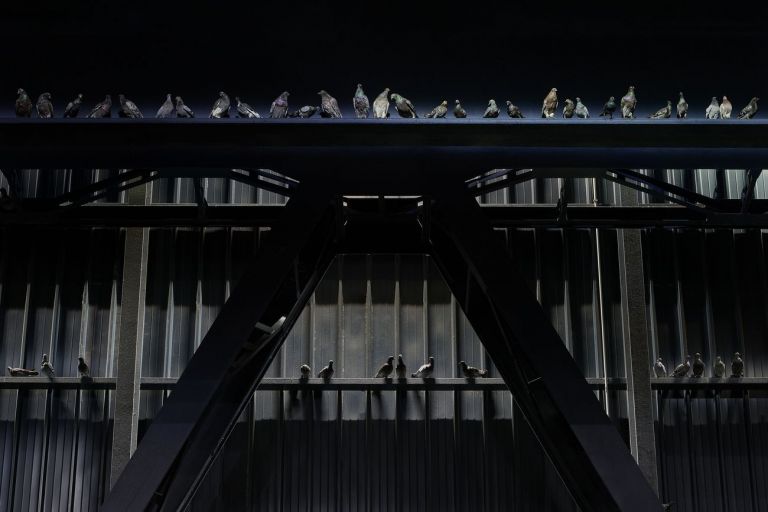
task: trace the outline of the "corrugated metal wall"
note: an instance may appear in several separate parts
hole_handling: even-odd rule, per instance
[[[442,510],[494,510],[515,502],[518,510],[572,510],[571,499],[508,394],[472,392],[396,393],[326,392],[319,396],[291,396],[286,392],[258,392],[196,498],[194,510],[255,508],[278,510],[362,510],[422,510],[426,499]],[[331,357],[339,363],[338,376],[370,376],[387,355],[401,351],[412,368],[429,354],[436,355],[439,376],[457,376],[457,359],[492,365],[428,257],[349,254],[335,261],[270,370],[270,376],[296,376],[299,363],[307,361],[317,370]],[[76,356],[85,352],[95,376],[113,376],[115,321],[119,313],[121,236],[118,230],[4,231],[0,261],[0,358],[5,366],[38,366],[41,353],[48,351],[59,375],[75,376]],[[653,353],[672,363],[688,352],[700,350],[707,361],[738,348],[744,351],[748,376],[768,376],[766,332],[766,262],[762,232],[649,230],[643,234]],[[95,510],[107,487],[111,439],[111,392],[87,390],[0,391],[0,510]],[[665,498],[677,501],[679,510],[768,510],[768,399],[688,395],[664,397],[659,403],[659,471]],[[142,375],[174,377],[181,373],[250,256],[259,247],[259,229],[160,229],[151,231]],[[586,376],[623,376],[616,234],[608,229],[599,233],[603,309],[599,307],[596,236],[591,230],[516,229],[505,232],[511,252]],[[481,202],[555,202],[563,185],[572,203],[592,202],[591,180],[542,179],[489,194]],[[216,178],[205,181],[208,202],[283,202],[281,197]],[[107,170],[83,178],[77,173],[25,173],[25,194],[47,196],[67,190],[75,179],[105,177]],[[686,181],[681,171],[648,171],[656,176],[710,195],[718,182],[714,171],[698,171]],[[190,179],[163,180],[153,187],[154,201],[192,202],[195,195]],[[141,424],[144,430],[162,403],[162,391],[142,391]],[[620,430],[627,429],[623,392],[612,392],[602,397]],[[740,197],[744,171],[726,171],[721,178],[728,197]],[[599,200],[611,204],[618,195],[613,184],[597,183]],[[768,198],[762,177],[756,195]]]

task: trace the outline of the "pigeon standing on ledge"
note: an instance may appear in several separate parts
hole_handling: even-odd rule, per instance
[[[239,117],[244,118],[260,118],[260,116],[250,105],[246,103],[241,101],[239,97],[236,97],[236,109]]]
[[[135,103],[128,99],[122,93],[118,97],[121,108],[120,111],[120,117],[133,118],[143,118],[143,115],[140,110]]]
[[[107,94],[104,100],[96,105],[92,110],[88,116],[90,118],[107,118],[111,117],[111,108],[112,104],[111,95]]]
[[[457,98],[455,101],[455,105],[453,113],[456,118],[466,118],[467,116],[467,112],[462,106],[459,100]]]
[[[700,353],[695,353],[694,358],[692,369],[693,369],[693,377],[698,378],[702,377],[705,369],[705,365]]]
[[[165,101],[158,110],[156,114],[156,118],[170,118],[172,115],[174,109],[174,105],[172,99],[172,94],[168,93]],[[177,103],[179,98],[177,95]]]
[[[175,101],[175,105],[177,117],[182,118],[194,118],[194,112],[185,104],[180,96],[176,96]]]
[[[613,113],[616,111],[617,107],[614,96],[611,96],[607,102],[606,102],[600,115],[602,117],[607,117],[611,120],[613,117]]]
[[[622,97],[621,102],[621,106],[622,114],[623,118],[629,119],[633,119],[635,117],[634,114],[637,103],[636,95],[634,86],[630,86],[627,93]]]
[[[337,100],[326,91],[321,89],[318,93],[321,97],[320,111],[320,115],[325,118],[342,118],[342,114],[339,108]]]
[[[32,102],[29,96],[25,90],[20,87],[17,91],[18,96],[15,103],[15,111],[16,117],[31,117],[33,106]]]
[[[330,360],[327,366],[322,369],[318,374],[318,377],[325,380],[329,380],[333,375],[334,371],[333,364],[334,364],[333,360]]]
[[[706,119],[718,119],[720,116],[720,108],[717,97],[712,97],[710,105],[706,108],[705,115]]]
[[[408,118],[419,118],[412,103],[406,98],[394,92],[391,96],[391,100],[395,102],[395,106],[398,113],[401,117]]]
[[[270,110],[269,118],[286,118],[288,115],[288,96],[291,94],[287,91],[284,91],[273,101]]]
[[[541,117],[544,118],[554,118],[556,109],[558,105],[557,89],[553,87],[545,97],[542,104]]]
[[[368,117],[369,113],[369,108],[370,106],[368,97],[365,94],[363,90],[362,85],[358,83],[357,88],[355,94],[353,98],[353,105],[356,115],[358,119],[364,119]]]
[[[405,363],[404,363],[402,354],[398,354],[398,362],[396,366],[396,374],[398,378],[399,379],[403,379],[407,377],[407,371]]]
[[[77,118],[82,102],[83,95],[79,93],[75,99],[68,103],[64,111],[63,118]]]
[[[575,114],[577,118],[585,119],[590,117],[589,112],[586,106],[584,105],[579,97],[577,97],[576,100]]]
[[[575,108],[575,103],[570,99],[566,99],[565,101],[565,105],[563,111],[563,118],[569,119],[573,117],[574,116]]]
[[[690,370],[691,366],[690,362],[692,357],[688,354],[685,361],[677,366],[673,371],[673,377],[683,377],[687,376],[687,375]]]
[[[389,356],[387,362],[382,365],[376,374],[376,378],[382,378],[386,379],[390,376],[394,369],[393,364],[394,356]]]
[[[735,352],[733,358],[731,368],[732,373],[732,377],[744,377],[744,365],[743,361],[739,352]]]
[[[499,114],[499,110],[496,103],[494,99],[489,99],[488,106],[483,115],[483,118],[497,118]]]
[[[424,118],[444,118],[446,115],[448,110],[447,106],[448,102],[444,100],[430,112]]]
[[[713,375],[718,378],[722,378],[725,374],[726,370],[726,366],[721,357],[717,356],[715,362],[713,366]]]
[[[48,92],[43,92],[39,97],[36,104],[37,113],[40,118],[47,119],[53,118],[54,115],[53,110],[53,106],[51,100],[51,94]]]
[[[487,370],[466,365],[468,364],[464,361],[460,361],[459,365],[463,373],[466,378],[472,379],[480,377],[487,377]]]
[[[679,92],[679,100],[677,104],[677,118],[682,119],[687,118],[688,110],[689,106],[687,102],[684,97],[683,92]]]
[[[87,377],[89,372],[89,368],[83,357],[78,357],[78,371],[81,377]]]
[[[306,364],[302,364],[300,368],[301,379],[305,380],[309,378],[311,374],[311,368],[310,366]]]
[[[750,101],[748,105],[741,110],[738,116],[739,119],[751,119],[756,115],[758,111],[758,107],[757,103],[760,99],[754,96]]]
[[[228,96],[225,92],[221,91],[219,94],[219,97],[215,102],[209,115],[209,118],[229,118],[230,100]]]
[[[389,117],[389,108],[390,102],[389,97],[390,89],[386,87],[383,92],[378,95],[375,99],[373,103],[373,112],[374,118],[380,119],[384,119]]]
[[[659,357],[656,361],[654,365],[654,372],[656,377],[659,378],[666,377],[667,375],[667,370],[665,366],[661,357]]]
[[[41,364],[41,368],[42,372],[46,374],[49,377],[54,377],[55,375],[54,369],[48,359],[48,354],[43,354]]]
[[[521,111],[519,107],[515,105],[509,100],[506,101],[507,108],[507,112],[510,118],[525,118]]]
[[[720,107],[720,117],[723,119],[730,119],[732,113],[733,107],[730,101],[727,96],[723,96],[722,101]]]
[[[434,358],[430,356],[428,359],[428,363],[425,364],[420,367],[417,372],[413,373],[412,376],[414,378],[430,378],[434,370]]]
[[[21,368],[7,367],[7,370],[10,376],[15,377],[19,377],[36,376],[40,374],[36,370],[30,369]]]

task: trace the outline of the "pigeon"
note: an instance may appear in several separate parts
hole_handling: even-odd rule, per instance
[[[77,118],[82,102],[83,94],[78,94],[76,98],[68,103],[64,111],[63,118]]]
[[[679,99],[677,105],[677,118],[682,119],[687,118],[688,110],[689,107],[687,102],[684,97],[683,92],[679,92]]]
[[[617,107],[614,96],[611,96],[608,101],[604,105],[602,113],[599,115],[602,117],[609,117],[609,119],[613,119],[613,113],[616,111]]]
[[[726,370],[726,366],[721,357],[717,355],[715,362],[713,366],[713,373],[714,377],[718,378],[722,378],[725,374]]]
[[[284,91],[273,101],[270,110],[269,118],[286,118],[288,114],[288,96],[291,94],[287,91]]]
[[[302,364],[300,368],[301,379],[308,379],[311,374],[311,368],[310,366],[306,364]]]
[[[39,117],[47,119],[54,117],[53,106],[51,100],[51,94],[47,92],[40,94],[36,104],[36,109]]]
[[[448,109],[447,104],[449,103],[445,100],[444,100],[429,113],[424,117],[429,118],[443,118],[446,116]]]
[[[320,111],[320,115],[325,118],[342,118],[342,114],[339,108],[337,100],[324,90],[320,90],[318,93],[321,97]]]
[[[458,118],[466,118],[467,114],[466,110],[462,107],[460,102],[457,98],[455,101],[454,113],[453,111],[455,117]]]
[[[705,111],[705,117],[708,119],[718,119],[720,116],[720,108],[719,103],[717,97],[712,97],[712,101]]]
[[[720,117],[723,119],[730,119],[733,108],[731,103],[727,96],[723,96],[722,101],[720,107]]]
[[[111,110],[112,102],[111,97],[108,93],[103,101],[97,104],[92,110],[88,116],[90,118],[98,118],[111,117]]]
[[[428,362],[420,367],[417,372],[411,374],[413,378],[421,377],[419,378],[428,378],[432,375],[434,368],[434,358],[429,356]]]
[[[194,118],[194,112],[185,104],[180,96],[175,96],[175,105],[177,117],[184,118]]]
[[[698,378],[702,377],[705,369],[705,365],[700,353],[695,353],[694,358],[692,369],[693,369],[693,377]]]
[[[174,105],[172,99],[172,94],[168,93],[165,101],[158,110],[156,114],[156,118],[169,118],[172,116],[174,109]],[[179,98],[177,95],[177,103]],[[182,117],[187,117],[185,116],[179,116]]]
[[[668,100],[666,106],[658,110],[653,114],[650,115],[649,118],[654,119],[665,119],[671,117],[672,109],[672,103]]]
[[[738,116],[739,119],[751,119],[756,115],[758,111],[758,107],[757,103],[760,99],[756,97],[753,97],[748,104],[748,105],[741,110]]]
[[[390,102],[389,97],[390,89],[386,87],[383,92],[378,95],[375,99],[373,103],[373,110],[374,118],[380,119],[384,119],[389,117],[389,108]]]
[[[40,374],[36,370],[21,368],[7,367],[8,373],[13,377],[19,377],[36,376]]]
[[[407,377],[406,366],[403,360],[403,358],[402,354],[398,354],[398,362],[395,369],[398,379],[403,379]]]
[[[577,96],[576,101],[575,114],[577,118],[585,119],[590,117],[589,111],[585,105],[581,101],[581,99]]]
[[[565,105],[563,111],[563,118],[565,118],[569,119],[573,117],[575,109],[575,105],[573,101],[570,99],[566,99],[565,101]]]
[[[121,93],[119,96],[119,102],[121,106],[119,113],[120,117],[133,118],[144,118],[141,112],[135,103],[128,99]]]
[[[733,358],[731,368],[732,377],[744,377],[744,365],[743,361],[739,352],[735,352]]]
[[[666,377],[667,375],[667,370],[665,366],[661,357],[659,357],[656,361],[654,365],[654,372],[656,377],[659,378]]]
[[[12,211],[16,209],[16,202],[10,197],[6,188],[4,187],[0,187],[0,210],[7,211]]]
[[[16,91],[18,96],[15,103],[15,109],[16,117],[31,117],[32,112],[33,108],[32,102],[29,96],[24,89],[20,88]]]
[[[460,361],[459,365],[465,377],[469,379],[473,379],[479,377],[487,377],[487,370],[469,366],[464,361]]]
[[[398,113],[401,117],[408,118],[417,118],[418,116],[412,103],[406,98],[398,94],[393,93],[390,98],[395,102],[395,106]]]
[[[541,113],[541,118],[555,118],[555,111],[558,105],[557,89],[553,87],[546,96],[543,101]]]
[[[318,109],[318,107],[314,106],[304,106],[300,108],[300,109],[289,114],[288,117],[295,118],[308,118],[313,116]]]
[[[387,379],[390,376],[394,369],[393,364],[394,356],[389,356],[386,363],[381,366],[376,375],[376,378],[383,378]]]
[[[672,508],[672,507],[675,503],[674,501],[672,502],[664,503],[662,504],[664,511],[665,512],[671,512]]]
[[[89,372],[89,368],[83,357],[78,357],[78,366],[77,368],[79,373],[81,377],[87,377]]]
[[[239,97],[236,97],[236,108],[238,117],[245,118],[260,118],[260,116],[251,106],[246,103],[242,102]]]
[[[353,105],[356,115],[358,119],[364,119],[368,117],[369,113],[369,108],[370,106],[368,97],[365,94],[363,90],[362,85],[358,83],[357,88],[355,94],[353,98]]]
[[[318,373],[318,377],[325,380],[329,380],[332,376],[334,372],[333,366],[333,362],[331,359],[326,367],[325,367]]]
[[[621,102],[622,117],[624,118],[633,119],[635,110],[637,103],[634,86],[630,86],[627,93],[622,97]]]
[[[487,107],[483,115],[483,118],[497,118],[499,114],[499,110],[494,99],[490,99]]]
[[[219,94],[219,98],[216,100],[213,106],[209,115],[209,118],[229,118],[230,100],[228,96],[225,92],[221,91]]]
[[[53,368],[48,359],[47,354],[43,354],[41,364],[41,369],[46,375],[50,377],[54,377],[55,373]]]
[[[673,371],[673,377],[685,377],[690,370],[691,365],[690,364],[691,359],[690,355],[686,355],[686,361],[677,366]]]
[[[521,111],[520,108],[513,104],[511,101],[507,100],[506,102],[508,115],[512,118],[524,118],[524,116]]]

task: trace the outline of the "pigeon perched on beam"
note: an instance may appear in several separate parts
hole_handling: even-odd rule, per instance
[[[483,115],[483,118],[497,118],[499,114],[499,110],[496,103],[494,99],[490,99],[487,107]]]
[[[722,101],[720,105],[720,117],[723,119],[730,119],[732,114],[733,107],[730,101],[727,96],[723,96]]]
[[[689,106],[687,102],[684,97],[683,92],[679,92],[679,99],[676,107],[677,111],[677,118],[683,119],[687,118]]]
[[[744,365],[743,360],[740,353],[736,352],[733,357],[731,368],[731,376],[734,377],[739,378],[744,376]]]
[[[461,369],[464,376],[469,379],[479,378],[483,378],[487,376],[487,370],[466,365],[468,364],[464,361],[460,361],[459,366]]]
[[[705,369],[705,365],[700,353],[695,353],[692,368],[693,372],[692,377],[697,378],[702,377]]]
[[[392,373],[394,369],[393,362],[395,357],[389,356],[386,363],[381,366],[376,374],[375,378],[382,378],[387,379]]]
[[[342,114],[339,108],[337,100],[326,91],[321,89],[318,93],[321,97],[320,110],[320,115],[325,118],[342,118]]]
[[[15,377],[20,377],[37,376],[39,375],[38,371],[31,369],[20,368],[14,367],[7,367],[7,370],[10,376]]]
[[[54,117],[53,107],[51,99],[51,94],[48,92],[43,92],[38,98],[36,105],[36,109],[39,117],[45,119],[49,119]]]
[[[603,110],[600,115],[600,117],[607,117],[612,120],[613,115],[617,108],[617,105],[615,101],[615,97],[611,96],[608,101],[604,105]]]
[[[649,116],[650,119],[666,119],[671,117],[672,109],[672,103],[669,99],[666,106],[658,110],[654,113]]]
[[[183,100],[180,96],[175,96],[175,106],[177,117],[182,118],[194,118],[194,112],[185,104]]]
[[[395,107],[398,113],[401,117],[408,118],[417,118],[418,116],[412,103],[406,98],[396,93],[392,93],[390,97],[395,103]]]
[[[96,105],[92,110],[88,116],[90,118],[107,118],[111,117],[111,111],[112,103],[111,96],[107,94],[104,100]]]
[[[434,369],[434,358],[430,356],[427,363],[423,365],[415,372],[410,375],[414,378],[430,378],[433,373]]]
[[[579,97],[576,98],[575,114],[577,118],[585,119],[590,117],[589,111],[585,105],[584,105]]]
[[[666,377],[667,375],[667,370],[665,366],[661,357],[659,357],[656,361],[654,365],[654,372],[656,377],[659,378]]]
[[[542,118],[554,118],[556,109],[558,105],[557,89],[553,87],[545,97],[542,104],[541,115]]]
[[[15,111],[16,117],[31,117],[33,108],[32,102],[29,96],[25,90],[20,87],[17,91],[17,98],[15,102]]]
[[[715,362],[713,366],[713,373],[714,377],[718,378],[722,378],[725,374],[726,370],[726,366],[724,362],[720,356],[717,356]]]
[[[296,118],[308,118],[313,116],[319,107],[306,105],[302,107],[298,110],[292,113],[287,117]]]
[[[82,104],[83,94],[78,94],[76,98],[69,102],[66,106],[63,116],[65,118],[76,118],[78,115]]]
[[[143,118],[143,115],[140,110],[135,103],[128,99],[121,93],[119,96],[119,102],[121,107],[119,113],[120,117],[133,118]]]
[[[519,107],[515,105],[509,100],[507,100],[506,103],[507,108],[507,112],[510,118],[525,118],[521,111]]]
[[[378,95],[375,99],[373,103],[373,112],[374,118],[380,119],[384,119],[389,117],[389,112],[390,98],[389,100],[390,88],[385,88],[383,92]]]
[[[760,99],[754,96],[750,101],[747,106],[744,107],[740,112],[738,116],[739,119],[752,119],[756,115],[758,111],[758,107],[757,103]]]
[[[260,118],[260,116],[250,105],[246,103],[241,101],[239,97],[235,97],[238,117],[245,118]]]
[[[272,102],[270,110],[269,118],[286,118],[288,115],[288,98],[290,94],[288,91],[284,91]]]
[[[712,98],[710,105],[706,108],[705,113],[705,117],[710,120],[714,119],[718,119],[720,116],[720,106],[716,96]]]
[[[215,102],[213,106],[209,115],[209,118],[229,118],[230,100],[227,94],[223,90],[219,94],[219,98]]]
[[[575,108],[575,104],[572,100],[567,98],[565,101],[565,105],[563,111],[563,118],[569,119],[573,117],[574,116]]]
[[[637,100],[634,86],[630,86],[627,93],[622,97],[620,107],[621,105],[622,117],[628,119],[633,119],[637,103]]]
[[[311,374],[311,368],[310,366],[306,364],[302,364],[300,367],[300,377],[303,381],[309,378]]]
[[[324,380],[328,380],[333,376],[334,372],[333,364],[334,364],[333,360],[330,360],[327,366],[325,367],[318,373],[318,377]]]
[[[174,109],[174,104],[172,100],[172,94],[168,93],[164,102],[159,108],[156,114],[156,118],[169,118],[172,116]],[[177,102],[179,98],[177,95]],[[178,116],[181,117],[186,117],[184,116]]]
[[[45,374],[52,379],[55,375],[54,369],[49,360],[47,354],[43,354],[41,364],[41,371]]]
[[[691,366],[691,356],[687,355],[685,361],[677,366],[673,371],[673,377],[683,377],[687,376],[687,375],[690,370]]]
[[[402,354],[398,354],[398,362],[395,369],[398,379],[403,379],[407,377],[407,369],[405,364],[403,358]]]
[[[85,361],[83,357],[78,357],[78,366],[77,368],[79,373],[81,377],[88,377],[89,371],[89,367],[87,363]]]
[[[467,116],[467,112],[462,106],[459,100],[457,99],[456,98],[453,114],[454,112],[454,117],[459,118],[466,118]]]
[[[448,109],[448,103],[445,99],[441,104],[437,106],[424,117],[428,118],[443,118],[446,116]]]
[[[353,105],[356,115],[357,119],[364,119],[368,117],[370,105],[368,97],[365,94],[362,87],[362,84],[358,83],[355,94],[353,98]]]

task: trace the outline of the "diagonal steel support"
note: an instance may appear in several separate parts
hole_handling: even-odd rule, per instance
[[[450,287],[551,459],[582,510],[594,512],[637,512],[662,511],[661,505],[640,471],[616,428],[605,414],[565,346],[521,276],[514,269],[513,263],[474,199],[458,191],[443,191],[434,198],[431,252]]]
[[[755,187],[763,169],[748,169],[746,173],[746,182],[742,191],[741,202],[742,200],[741,211],[742,214],[748,212],[754,196]]]
[[[102,511],[119,511],[155,509],[176,510],[185,499],[223,441],[250,394],[257,385],[333,254],[332,247],[335,223],[330,193],[322,185],[304,182],[288,203],[280,220],[268,237],[258,256],[240,280],[179,379],[178,384],[154,420],[122,474],[103,504]]]

